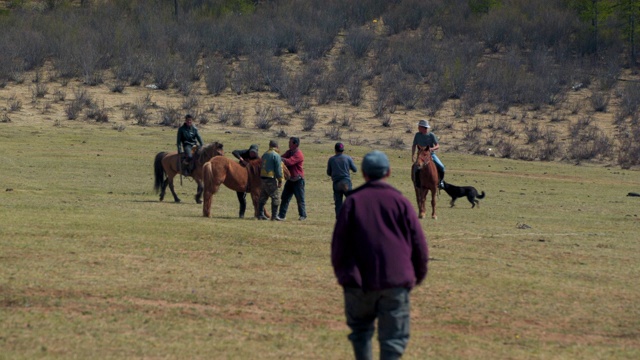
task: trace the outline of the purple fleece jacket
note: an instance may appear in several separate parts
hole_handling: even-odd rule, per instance
[[[332,239],[331,252],[332,264],[339,284],[343,286],[361,288],[365,291],[374,291],[397,287],[411,288],[423,281],[427,274],[428,248],[424,233],[413,206],[401,193],[383,180],[377,180],[368,182],[351,192],[346,199],[337,218]]]

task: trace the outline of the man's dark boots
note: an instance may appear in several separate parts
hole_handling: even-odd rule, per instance
[[[271,220],[282,221],[283,219],[278,216],[278,205],[273,205],[273,203],[271,207],[272,209],[272,216]]]

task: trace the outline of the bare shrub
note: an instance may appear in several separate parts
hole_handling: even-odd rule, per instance
[[[357,76],[352,76],[347,84],[347,96],[352,106],[360,106],[363,96],[363,81],[361,77]]]
[[[132,116],[135,120],[138,125],[144,126],[148,124],[150,119],[150,113],[148,112],[149,104],[148,98],[145,98],[138,101],[133,105],[132,110]]]
[[[375,38],[375,34],[371,30],[357,26],[350,29],[347,34],[345,38],[345,44],[351,53],[357,58],[361,58],[366,55],[369,49]]]
[[[544,136],[542,134],[537,122],[533,122],[528,124],[524,127],[524,131],[526,136],[526,143],[529,144],[535,143]]]
[[[517,145],[511,139],[507,138],[505,139],[500,139],[496,145],[496,149],[497,148],[499,153],[502,158],[513,158],[516,153],[518,149]]]
[[[597,91],[592,94],[590,98],[590,102],[594,111],[599,112],[606,112],[610,100],[610,96],[606,93],[601,91]]]
[[[179,109],[171,105],[167,105],[165,108],[160,110],[160,123],[158,124],[165,126],[176,127],[180,126],[181,118],[181,114]]]
[[[197,108],[200,102],[199,98],[196,96],[189,96],[184,98],[181,104],[181,108],[185,110],[191,110]]]
[[[308,111],[303,114],[303,128],[302,126],[303,131],[312,131],[315,126],[319,121],[318,115],[315,111],[311,110],[312,111]]]
[[[221,107],[218,114],[218,121],[223,124],[227,124],[231,119],[232,117],[231,110],[227,108],[223,107]]]
[[[59,88],[54,92],[53,97],[54,95],[54,101],[59,102],[64,102],[66,97],[66,92],[60,88]]]
[[[21,101],[14,95],[13,95],[9,97],[8,102],[8,106],[9,112],[13,112],[21,110],[23,105],[22,106],[22,101]]]
[[[32,88],[31,86],[32,100],[33,98],[35,102],[35,99],[40,98],[44,98],[48,93],[48,87],[45,83],[37,82]]]
[[[336,100],[338,95],[338,90],[340,83],[335,73],[331,72],[319,78],[316,90],[316,100],[318,105],[322,105],[327,104],[331,101]]]
[[[557,141],[557,136],[555,132],[550,128],[546,128],[544,132],[543,138],[543,142],[538,149],[538,158],[543,161],[552,161],[561,155],[562,147]]]
[[[393,149],[403,149],[405,148],[405,144],[403,138],[399,136],[395,136],[389,139],[389,147]]]
[[[623,129],[620,141],[619,151],[617,159],[619,165],[624,169],[628,169],[634,166],[640,165],[640,127],[635,126],[630,129]]]
[[[388,114],[386,114],[382,116],[381,121],[381,125],[384,127],[390,128],[392,126],[393,122],[391,116]]]
[[[226,67],[222,61],[213,60],[209,62],[205,66],[204,72],[205,84],[207,89],[209,93],[215,96],[219,95],[226,89],[227,85],[226,75],[227,73]]]
[[[245,120],[243,112],[241,109],[235,109],[235,110],[231,112],[231,124],[234,126],[239,127],[243,127],[245,122]]]
[[[254,120],[255,126],[259,129],[267,130],[271,128],[274,123],[272,113],[271,107],[267,106],[266,107],[256,106],[256,116]]]
[[[104,106],[104,101],[101,107],[96,104],[92,104],[94,105],[90,106],[86,113],[86,117],[89,119],[95,120],[96,122],[105,123],[109,121],[108,109]]]
[[[447,97],[444,93],[437,91],[437,89],[431,89],[424,98],[422,106],[426,109],[429,116],[435,116],[442,107]]]
[[[577,125],[572,128],[570,126],[570,132],[574,133],[575,135],[571,137],[571,141],[567,151],[567,158],[579,162],[586,160],[591,160],[600,157],[610,157],[613,152],[613,141],[600,129],[596,126],[591,124],[583,125],[586,123],[582,121],[581,125]]]
[[[65,113],[68,120],[73,120],[77,119],[79,115],[83,108],[83,103],[77,99],[75,99],[65,106]]]
[[[623,89],[620,104],[620,112],[623,117],[630,116],[637,114],[640,109],[640,83],[634,82],[629,82],[625,84]]]
[[[117,80],[112,86],[110,90],[114,93],[123,93],[125,87],[125,83],[120,80]]]
[[[9,114],[5,113],[0,118],[0,122],[3,123],[8,123],[12,122],[12,121],[8,115]]]
[[[341,131],[340,127],[336,126],[332,126],[331,128],[326,131],[325,132],[325,136],[331,140],[340,140],[341,138]]]

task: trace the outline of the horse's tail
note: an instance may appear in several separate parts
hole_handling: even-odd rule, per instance
[[[165,173],[164,169],[162,165],[162,159],[166,156],[167,152],[159,152],[156,156],[154,162],[154,179],[155,177],[154,185],[154,189],[157,194],[161,189],[164,182],[164,177]]]
[[[485,196],[485,192],[483,191],[482,190],[481,195],[476,196],[476,198],[481,199],[483,199]]]

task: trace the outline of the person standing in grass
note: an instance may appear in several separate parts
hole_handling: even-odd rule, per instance
[[[439,180],[439,187],[444,188],[443,180],[445,173],[445,168],[443,164],[437,156],[435,152],[440,149],[438,137],[433,133],[429,131],[431,127],[427,121],[428,120],[420,120],[418,123],[418,132],[415,134],[412,146],[412,162],[416,162],[416,151],[417,145],[424,147],[429,147],[431,151],[431,156],[437,168]],[[418,169],[414,167],[413,170],[414,171],[415,185],[417,188],[419,185],[419,178],[417,175]]]
[[[299,137],[291,137],[289,140],[289,149],[282,156],[282,160],[290,173],[290,177],[285,183],[282,193],[282,201],[277,219],[281,221],[285,219],[289,203],[292,197],[295,196],[298,208],[299,220],[304,220],[307,218],[305,201],[305,197],[304,160],[303,152],[299,149],[300,141]]]
[[[185,121],[183,125],[179,127],[177,135],[177,145],[178,153],[182,153],[185,161],[187,165],[182,170],[183,175],[188,176],[194,169],[195,165],[195,161],[193,161],[193,155],[192,150],[194,146],[199,145],[201,148],[203,145],[203,141],[197,129],[193,123],[193,119],[192,115],[188,114],[185,117]]]
[[[264,214],[264,207],[269,198],[271,198],[272,217],[271,220],[280,220],[277,215],[281,199],[280,198],[280,190],[284,179],[283,164],[279,154],[278,144],[275,140],[271,140],[269,144],[269,150],[263,154],[262,159],[261,170],[262,188],[259,200],[259,220],[265,220],[269,219]]]
[[[259,155],[259,149],[257,144],[251,144],[249,149],[239,150],[234,150],[232,153],[233,156],[237,158],[242,166],[246,166],[247,163],[251,160],[257,159]],[[243,218],[246,210],[246,194],[251,190],[248,188],[243,192],[237,192],[237,197],[240,204],[239,214],[239,218]],[[249,186],[249,184],[246,185]]]
[[[356,359],[372,359],[372,338],[375,331],[374,321],[378,318],[378,340],[380,344],[380,359],[399,359],[403,354],[408,343],[410,312],[409,296],[412,288],[422,282],[427,275],[428,249],[424,233],[416,213],[411,204],[400,192],[385,181],[390,174],[389,160],[384,153],[376,150],[365,155],[361,166],[365,184],[352,191],[345,201],[335,224],[331,246],[331,261],[337,281],[343,288],[346,321],[352,332],[347,336],[352,344]]]
[[[350,175],[350,171],[357,172],[357,168],[353,160],[350,156],[343,154],[344,150],[344,144],[339,142],[334,145],[335,155],[329,158],[327,168],[327,175],[332,177],[333,185],[333,192],[336,217],[337,217],[343,203],[343,199],[352,188],[352,184]]]

